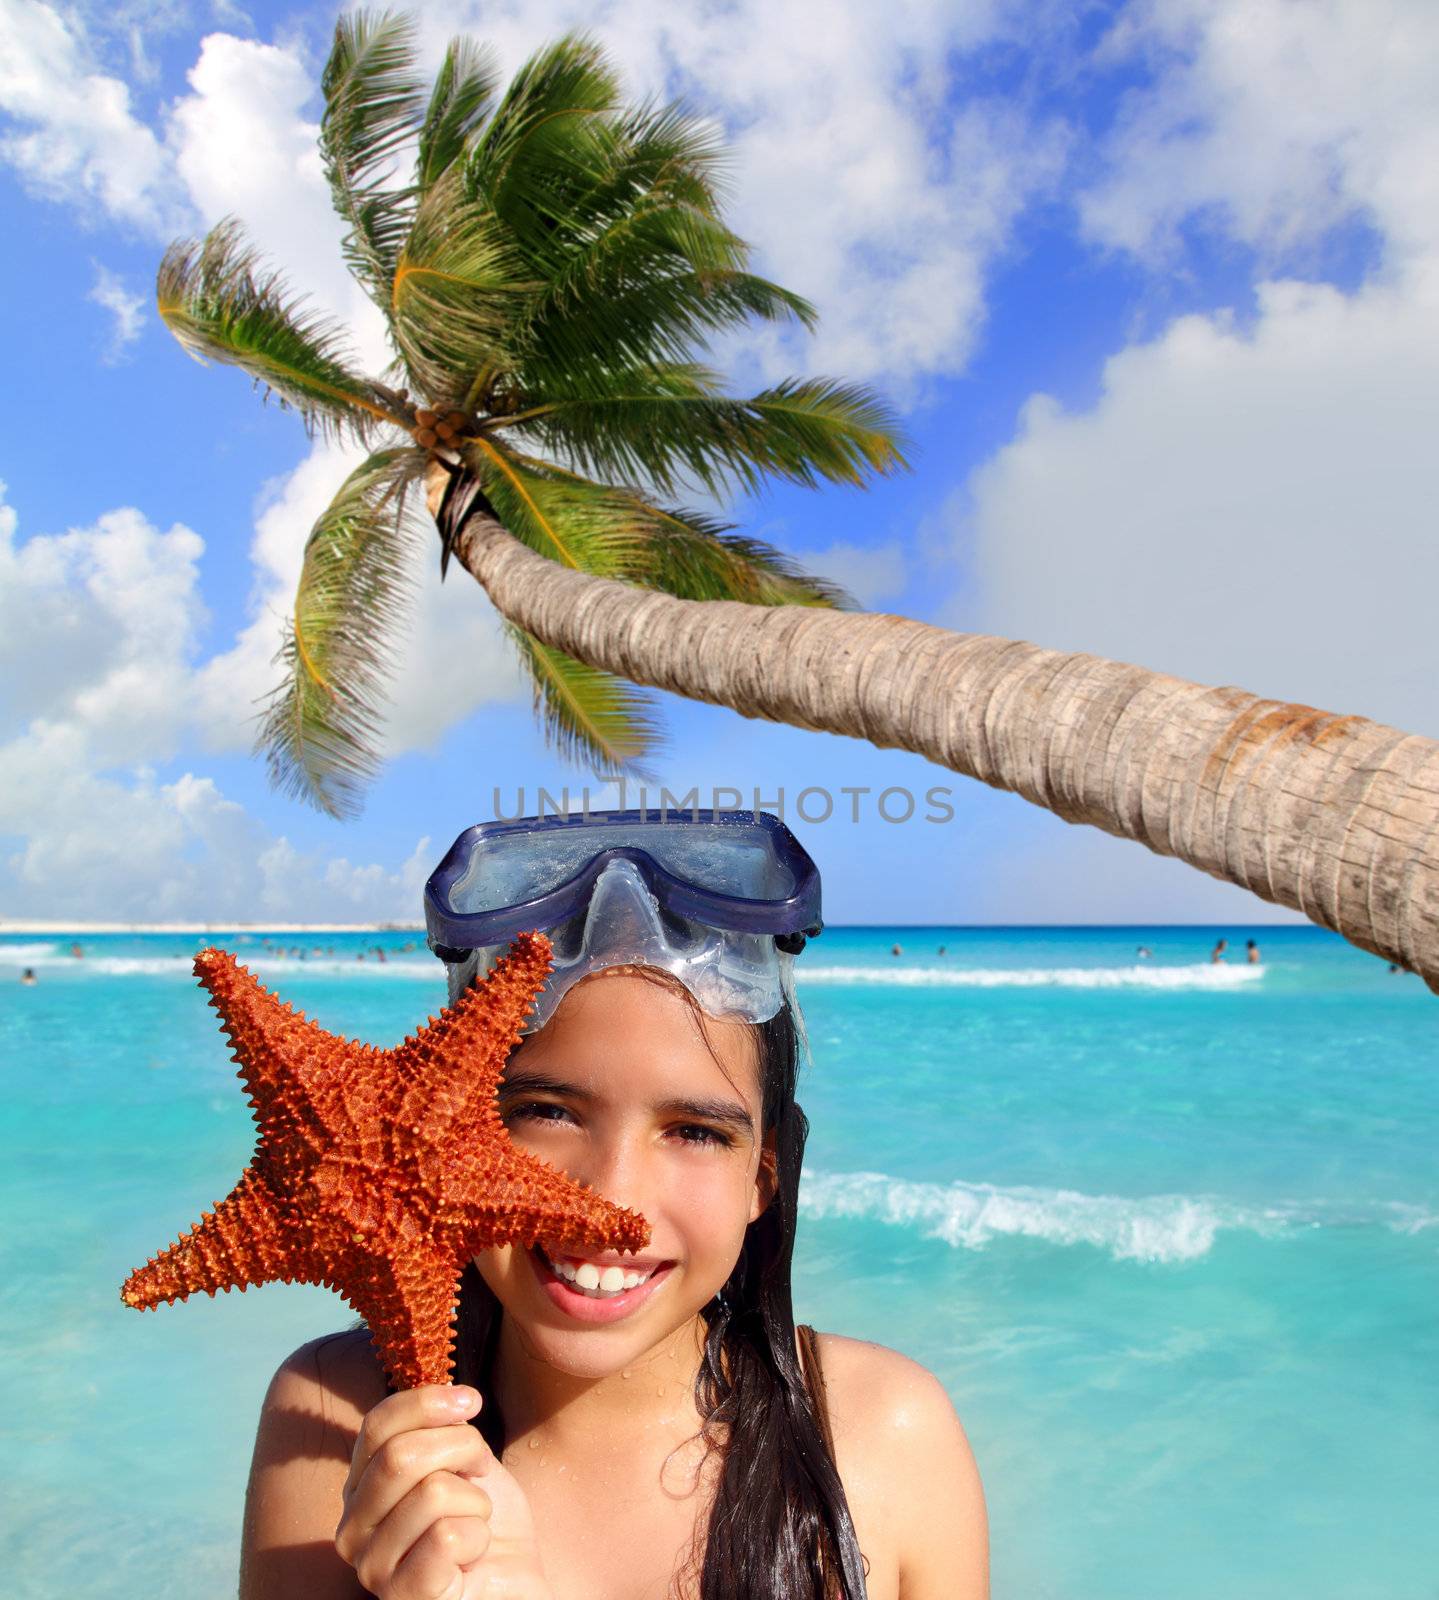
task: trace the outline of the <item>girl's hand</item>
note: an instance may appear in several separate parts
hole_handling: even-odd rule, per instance
[[[481,1398],[472,1388],[431,1385],[389,1395],[366,1414],[354,1448],[335,1545],[340,1555],[354,1567],[361,1583],[379,1600],[552,1600],[540,1557],[532,1516],[522,1489],[467,1420],[478,1412]]]

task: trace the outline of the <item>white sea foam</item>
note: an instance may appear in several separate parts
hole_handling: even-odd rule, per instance
[[[1324,1226],[1381,1225],[1409,1235],[1439,1224],[1439,1217],[1419,1207],[1386,1201],[1362,1208],[1287,1201],[1264,1207],[1248,1207],[1208,1196],[1160,1195],[1135,1198],[1031,1187],[1003,1187],[958,1181],[948,1184],[899,1180],[875,1172],[844,1174],[807,1173],[802,1179],[801,1210],[811,1218],[861,1218],[911,1230],[956,1248],[981,1249],[997,1237],[1028,1237],[1063,1246],[1088,1245],[1105,1251],[1114,1259],[1175,1264],[1205,1256],[1222,1230],[1242,1231],[1268,1238]]]
[[[1262,980],[1264,968],[1259,965],[1228,965],[1205,963],[1170,966],[1136,965],[1092,968],[993,968],[873,966],[796,966],[796,976],[802,991],[806,986],[885,985],[920,987],[1020,987],[1206,989],[1228,990]]]
[[[37,965],[59,955],[59,948],[53,941],[20,943],[10,942],[0,942],[0,965],[21,967]]]
[[[433,956],[401,958],[392,957],[381,963],[368,954],[364,960],[337,956],[302,959],[240,952],[241,965],[268,981],[305,975],[420,980],[443,986],[444,974],[442,966]],[[88,956],[78,960],[49,948],[49,954],[19,958],[8,953],[20,947],[10,946],[0,955],[0,962],[112,977],[193,977],[193,956],[189,954],[166,956]]]

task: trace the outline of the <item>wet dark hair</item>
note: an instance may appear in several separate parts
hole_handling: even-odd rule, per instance
[[[809,1123],[795,1098],[800,1042],[794,1014],[787,1003],[772,1020],[755,1026],[765,1132],[775,1139],[776,1189],[769,1206],[747,1229],[739,1257],[721,1292],[702,1311],[707,1333],[695,1392],[705,1440],[723,1459],[704,1541],[699,1600],[866,1600],[865,1570],[846,1497],[797,1353],[791,1289],[791,1264],[797,1224],[799,1179]],[[490,1383],[501,1325],[500,1304],[471,1262],[461,1278],[454,1380],[478,1388],[486,1400],[476,1424],[497,1456],[506,1443],[506,1427]]]

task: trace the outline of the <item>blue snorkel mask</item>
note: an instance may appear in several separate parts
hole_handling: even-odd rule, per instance
[[[783,823],[769,813],[698,811],[675,813],[629,811],[519,819],[473,826],[460,835],[426,885],[424,897],[429,946],[447,963],[451,1002],[494,964],[518,932],[536,930],[547,933],[554,947],[554,970],[524,1031],[543,1027],[569,988],[591,973],[615,966],[645,966],[672,973],[710,1016],[758,1023],[771,1019],[792,996],[793,957],[821,927],[819,875],[811,859]]]

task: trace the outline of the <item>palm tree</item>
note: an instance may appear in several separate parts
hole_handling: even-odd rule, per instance
[[[238,364],[316,429],[369,449],[311,532],[284,651],[285,680],[270,702],[260,738],[276,782],[336,815],[351,811],[373,768],[383,689],[416,536],[412,487],[437,460],[475,486],[482,506],[556,567],[617,578],[693,599],[729,598],[767,605],[835,606],[843,594],[766,545],[672,501],[684,483],[715,491],[776,476],[853,483],[903,463],[887,408],[864,389],[823,380],[787,381],[744,400],[725,396],[715,375],[690,357],[696,340],[758,317],[814,322],[807,302],[746,270],[747,246],[722,224],[716,189],[722,153],[712,131],[674,106],[625,108],[616,77],[592,42],[567,36],[529,61],[501,95],[492,59],[464,37],[452,42],[432,88],[415,76],[411,23],[363,11],[341,19],[323,79],[322,155],[334,203],[347,226],[346,262],[383,313],[396,359],[379,380],[357,373],[342,331],[303,305],[260,263],[236,220],[225,220],[202,241],[172,244],[158,272],[159,312],[190,352]],[[649,696],[518,629],[510,629],[548,732],[564,751],[606,771],[641,762],[655,735]],[[398,161],[414,162],[407,183],[392,177]]]
[[[419,485],[439,528],[442,570],[452,556],[478,580],[513,634],[547,729],[567,753],[610,771],[642,760],[654,733],[651,706],[632,686],[653,686],[764,718],[903,748],[1241,885],[1439,983],[1439,744],[1353,717],[1184,682],[1134,666],[839,609],[843,597],[774,550],[671,502],[684,487],[750,487],[767,477],[853,483],[904,465],[892,417],[870,392],[829,380],[787,381],[746,399],[731,398],[692,354],[700,340],[753,318],[813,320],[804,300],[747,272],[747,250],[719,217],[719,147],[704,126],[675,106],[625,107],[615,75],[592,43],[570,36],[533,56],[501,94],[492,61],[465,38],[453,41],[429,94],[415,74],[411,28],[402,18],[360,12],[341,19],[323,81],[322,151],[350,266],[384,313],[396,359],[380,380],[357,375],[340,335],[261,268],[234,221],[168,251],[159,273],[160,312],[190,351],[241,365],[314,428],[361,440],[370,451],[311,531],[277,689],[260,734],[276,782],[337,814],[352,808],[371,772],[392,625],[402,602]],[[408,183],[395,180],[396,163],[414,158]]]

